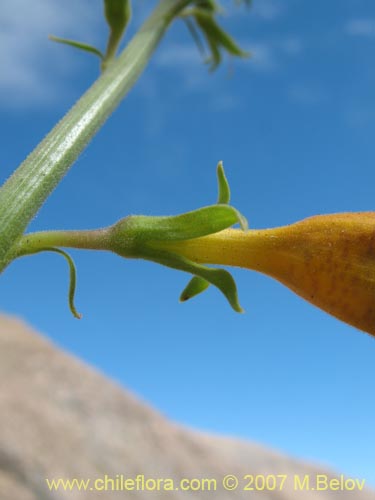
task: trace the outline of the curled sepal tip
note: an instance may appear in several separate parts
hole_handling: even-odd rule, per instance
[[[225,174],[222,162],[218,163],[217,170],[218,194],[218,203],[176,216],[164,216],[160,217],[146,216],[131,216],[121,220],[109,229],[107,244],[110,249],[123,257],[142,258],[191,273],[193,277],[185,288],[180,297],[180,301],[186,301],[204,291],[212,284],[221,290],[233,308],[238,312],[243,312],[238,301],[236,285],[231,275],[225,270],[208,267],[187,259],[180,254],[186,242],[215,234],[238,223],[245,232],[248,226],[246,218],[236,209],[228,204],[230,200],[230,189]],[[202,248],[204,254],[204,242]]]
[[[208,281],[204,279],[199,276],[194,276],[189,282],[185,288],[182,292],[179,298],[180,302],[184,302],[188,300],[205,291],[210,285]]]
[[[69,280],[68,301],[70,310],[74,317],[78,319],[82,319],[82,316],[77,310],[75,306],[74,301],[76,286],[76,268],[73,260],[71,256],[66,252],[58,248],[54,247],[44,247],[32,252],[33,253],[39,253],[45,251],[54,252],[59,254],[63,256],[66,260],[68,264],[69,268]]]
[[[218,190],[218,197],[217,204],[223,204],[228,205],[230,201],[230,197],[231,195],[230,191],[230,187],[225,173],[222,160],[217,164],[217,168],[216,175],[217,173]],[[244,231],[248,231],[248,223],[246,218],[237,210],[235,208],[231,207],[234,210],[236,210],[237,216],[237,221],[240,225],[241,229]]]
[[[242,313],[243,311],[239,303],[237,289],[234,279],[229,272],[223,269],[213,268],[196,263],[184,257],[169,251],[152,249],[145,247],[142,253],[142,257],[147,260],[150,260],[169,267],[190,273],[201,278],[211,284],[217,287],[224,295],[233,309],[237,312]]]

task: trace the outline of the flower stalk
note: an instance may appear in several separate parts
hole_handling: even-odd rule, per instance
[[[193,276],[181,295],[180,300],[185,301],[203,292],[212,284],[222,292],[235,311],[243,312],[238,300],[236,284],[227,270],[206,265],[236,266],[260,272],[278,280],[306,300],[348,324],[375,336],[375,212],[334,214],[311,217],[287,226],[258,230],[248,230],[246,219],[233,207],[229,205],[230,191],[221,162],[217,168],[218,187],[218,203],[176,216],[129,216],[106,228],[88,231],[50,231],[25,235],[20,241],[13,256],[15,258],[45,250],[59,251],[57,246],[111,251],[125,258],[141,258],[189,273]],[[241,229],[232,229],[233,224],[240,224]]]
[[[375,212],[334,214],[311,217],[288,226],[259,230],[224,229],[199,237],[169,237],[165,232],[165,224],[159,224],[163,218],[129,217],[108,228],[94,231],[62,231],[41,233],[25,236],[20,242],[18,256],[35,252],[37,248],[48,245],[107,250],[115,252],[124,257],[142,258],[191,273],[194,277],[186,288],[181,299],[186,300],[205,290],[210,283],[219,287],[236,311],[241,311],[237,298],[234,282],[225,273],[222,277],[228,281],[216,281],[210,272],[228,273],[220,269],[208,268],[205,264],[236,266],[260,272],[278,280],[304,299],[350,325],[375,336]],[[159,236],[154,232],[159,225]]]
[[[204,266],[164,247],[164,243],[190,240],[218,232],[237,223],[241,226],[243,231],[247,231],[247,220],[234,208],[229,205],[230,192],[226,177],[221,162],[217,169],[218,187],[219,192],[217,204],[201,208],[181,215],[156,217],[150,216],[129,216],[106,228],[83,231],[45,231],[25,235],[20,239],[11,256],[14,259],[46,250],[62,253],[70,263],[71,258],[56,247],[64,247],[112,251],[123,257],[130,258],[141,258],[192,274],[194,278],[185,289],[182,295],[182,301],[204,291],[211,283],[223,293],[234,310],[242,313],[242,309],[239,304],[235,282],[229,272],[225,270]],[[71,266],[70,307],[74,315],[77,316],[73,301],[76,279],[74,270]]]

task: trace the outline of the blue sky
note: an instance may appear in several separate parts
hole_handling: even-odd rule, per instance
[[[29,230],[101,227],[129,214],[169,215],[184,212],[216,201],[215,166],[222,159],[231,184],[233,204],[246,215],[253,229],[284,225],[314,214],[375,209],[375,63],[375,7],[372,0],[347,0],[304,2],[300,0],[254,0],[252,10],[236,10],[228,1],[228,15],[222,22],[254,56],[247,61],[227,60],[217,72],[209,74],[182,22],[174,24],[136,87],[95,138],[34,220]],[[178,297],[188,278],[181,273],[142,261],[125,261],[113,255],[74,251],[78,272],[77,306],[84,316],[80,322],[71,317],[66,304],[67,272],[65,262],[56,255],[40,255],[16,261],[1,278],[2,310],[22,317],[60,345],[135,392],[172,419],[200,429],[255,440],[299,457],[315,460],[375,484],[375,399],[373,395],[375,340],[316,309],[273,280],[245,270],[233,269],[245,315],[235,314],[214,288],[187,304],[178,304]],[[97,76],[98,64],[94,58],[47,41],[48,33],[75,37],[103,45],[106,37],[99,0],[3,0],[0,21],[0,127],[2,142],[0,161],[1,180],[5,179]],[[138,24],[149,9],[143,0],[135,4],[134,26]]]

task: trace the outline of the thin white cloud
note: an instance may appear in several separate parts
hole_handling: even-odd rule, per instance
[[[291,58],[299,55],[303,49],[303,45],[300,39],[292,36],[265,42],[259,41],[249,41],[246,45],[251,53],[252,56],[247,68],[251,70],[274,71],[281,67]]]
[[[353,19],[348,22],[345,28],[346,33],[353,36],[368,37],[375,37],[375,18],[356,18],[358,19]]]
[[[182,76],[183,82],[183,88],[187,91],[201,91],[209,86],[207,75],[208,69],[204,62],[204,56],[202,56],[193,40],[188,43],[171,43],[164,45],[162,49],[157,52],[153,62],[159,69],[176,72]]]
[[[284,64],[288,59],[298,56],[303,50],[303,45],[300,39],[296,37],[291,36],[266,42],[253,40],[247,41],[237,40],[240,46],[251,54],[250,59],[243,61],[241,65],[250,70],[267,72],[276,70]],[[170,70],[176,71],[183,74],[186,87],[191,88],[198,88],[200,85],[205,86],[207,82],[204,71],[202,71],[202,56],[193,42],[189,43],[177,43],[164,46],[156,55],[155,62],[160,68]],[[228,60],[228,56],[224,53],[223,64]]]
[[[374,110],[362,104],[356,103],[357,104],[351,103],[353,104],[348,105],[343,114],[345,120],[348,125],[354,128],[358,128],[367,127],[375,123],[375,114]]]
[[[190,93],[194,92],[206,95],[213,111],[228,112],[241,107],[241,98],[226,92],[212,95],[212,85],[207,68],[202,62],[202,57],[194,43],[191,41],[183,43],[170,43],[162,46],[157,53],[152,64],[154,70],[151,74],[153,79],[149,77],[147,85],[144,80],[139,87],[145,97],[153,99],[156,95],[160,72],[165,71],[172,72],[179,78],[181,83],[178,88],[179,96],[183,92]],[[247,71],[270,73],[277,71],[303,51],[303,45],[299,37],[289,36],[271,41],[239,41],[240,46],[252,53],[250,59],[236,62],[236,68]],[[304,102],[314,101],[319,96],[303,88],[298,87],[290,90],[291,98]],[[228,70],[232,71],[230,60],[225,54],[222,65]]]
[[[285,1],[277,0],[253,0],[251,11],[251,15],[267,21],[271,21],[277,18],[284,12],[285,8]]]
[[[222,113],[232,111],[240,108],[241,104],[241,100],[239,96],[235,96],[232,94],[226,93],[217,95],[211,102],[211,107],[213,111]]]
[[[156,56],[156,62],[159,66],[168,68],[171,67],[180,68],[178,67],[186,68],[200,63],[202,58],[195,44],[192,39],[191,44],[184,44],[180,43],[170,44],[164,47]]]
[[[263,42],[254,42],[250,44],[251,48],[251,59],[249,65],[249,69],[252,69],[264,71],[271,71],[276,69],[277,65],[274,48],[269,43]]]
[[[303,49],[303,45],[300,39],[295,37],[289,37],[285,39],[284,39],[279,42],[281,50],[283,50],[286,54],[291,55],[297,55],[301,53]]]
[[[326,100],[326,94],[324,90],[319,86],[307,82],[303,83],[297,83],[291,84],[288,88],[287,93],[290,99],[293,101],[303,105],[312,106],[316,105]]]
[[[98,20],[101,21],[101,12],[91,0],[9,0],[1,0],[0,33],[0,106],[13,107],[47,104],[57,98],[62,90],[61,83],[62,77],[71,71],[73,67],[71,54],[67,48],[55,45],[47,39],[50,33],[60,36],[76,38],[85,41],[95,41],[94,35]]]
[[[250,7],[248,10],[251,17],[260,21],[270,22],[280,17],[286,10],[285,0],[252,0]],[[223,0],[219,3],[223,7],[223,11],[226,17],[230,18],[242,16],[246,7],[242,5],[234,6],[233,0]]]

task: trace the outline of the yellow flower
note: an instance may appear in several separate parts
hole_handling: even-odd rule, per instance
[[[195,262],[238,266],[261,272],[276,279],[305,299],[343,321],[375,336],[375,212],[348,213],[314,216],[290,225],[271,229],[242,231],[234,229],[226,229],[211,235],[188,240],[168,242],[163,243],[163,247]]]
[[[175,216],[129,216],[106,228],[88,231],[51,231],[28,234],[21,238],[15,252],[15,258],[46,250],[62,253],[68,260],[71,280],[69,302],[74,316],[79,316],[74,307],[75,269],[71,259],[59,246],[108,250],[127,258],[141,258],[189,273],[193,276],[181,295],[180,300],[185,301],[206,290],[210,284],[216,286],[224,295],[235,311],[242,312],[234,279],[229,272],[221,268],[209,267],[204,264],[215,264],[243,267],[269,275],[284,284],[300,296],[346,323],[375,336],[375,212],[331,214],[315,216],[287,226],[261,230],[248,230],[247,221],[235,208],[229,205],[230,189],[221,163],[217,166],[218,200],[216,204]],[[239,224],[242,229],[230,229],[235,224]]]

